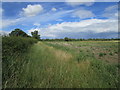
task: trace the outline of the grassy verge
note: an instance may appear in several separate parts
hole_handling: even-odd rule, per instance
[[[2,83],[3,87],[8,87],[6,86],[13,87],[12,84],[15,83],[18,78],[17,76],[17,74],[18,76],[21,71],[21,69],[25,62],[26,63],[27,63],[26,56],[26,54],[28,50],[31,46],[33,44],[37,42],[38,41],[32,38],[16,37],[3,37],[2,40],[2,71],[3,69],[2,74]]]
[[[18,56],[16,60],[20,62],[23,61],[19,66],[17,65],[18,67],[22,66],[20,70],[15,68],[16,71],[15,76],[13,74],[12,78],[7,80],[7,83],[5,83],[4,87],[23,88],[114,88],[119,87],[118,80],[118,65],[116,64],[112,64],[100,59],[100,60],[92,53],[93,52],[88,50],[94,47],[98,48],[101,46],[102,48],[105,47],[108,49],[106,44],[102,44],[99,46],[100,42],[99,44],[95,43],[79,42],[70,42],[72,43],[66,42],[51,42],[53,43],[47,42],[38,42],[30,48],[28,52],[23,55],[21,55],[18,59]],[[112,43],[112,44],[108,46],[114,49],[112,50],[117,50],[117,45]]]

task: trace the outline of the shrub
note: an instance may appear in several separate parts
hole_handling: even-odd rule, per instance
[[[67,37],[64,38],[65,41],[69,41],[69,38]]]
[[[113,55],[114,54],[110,52],[109,55]]]
[[[8,80],[17,70],[18,72],[24,62],[27,62],[27,60],[23,60],[23,56],[26,51],[27,53],[28,48],[33,44],[37,42],[37,39],[32,38],[28,37],[3,37],[2,40],[2,67],[3,71],[2,73],[3,79],[2,77],[3,82],[3,86],[5,84],[6,80]]]
[[[99,56],[102,57],[107,54],[105,53],[99,53]]]
[[[19,52],[23,52],[27,50],[27,48],[29,48],[32,44],[37,42],[37,40],[36,39],[25,37],[27,38],[21,37],[3,37],[2,40],[2,47],[3,45],[2,50],[3,48],[2,52],[5,53],[10,53]]]

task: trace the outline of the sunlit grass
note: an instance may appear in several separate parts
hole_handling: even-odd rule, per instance
[[[112,51],[116,51],[118,50],[117,43],[115,42],[106,43],[102,42],[79,42],[75,41],[77,42],[39,42],[31,47],[26,53],[18,55],[15,60],[17,60],[19,64],[20,68],[21,69],[14,68],[15,72],[12,73],[17,75],[7,80],[6,79],[7,83],[5,83],[4,87],[9,87],[9,88],[13,87],[20,88],[67,88],[106,88],[119,87],[118,82],[118,71],[119,65],[116,63],[109,63],[112,61],[107,62],[104,59],[109,53],[100,57],[99,58],[99,53],[107,53],[110,49],[111,53]],[[109,55],[113,58],[114,58],[114,54],[113,56]]]

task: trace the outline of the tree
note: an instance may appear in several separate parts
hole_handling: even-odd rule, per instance
[[[27,37],[31,37],[29,36],[25,33],[25,32],[20,29],[16,29],[10,33],[9,36],[16,36]]]
[[[65,41],[69,41],[69,38],[67,37],[64,38]]]
[[[31,32],[32,37],[39,40],[40,39],[40,35],[38,35],[38,31],[33,31],[35,32]]]

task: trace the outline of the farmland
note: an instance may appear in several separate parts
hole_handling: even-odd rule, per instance
[[[113,88],[120,87],[119,80],[119,75],[120,75],[118,71],[120,67],[120,64],[118,64],[118,54],[119,54],[118,50],[119,50],[117,41],[67,41],[40,41],[39,42],[34,44],[28,51],[19,55],[15,57],[15,56],[9,57],[14,59],[15,61],[19,63],[20,69],[19,67],[15,68],[11,68],[13,69],[17,69],[18,70],[13,70],[12,75],[7,79],[3,81],[3,87],[6,88],[57,88]]]

